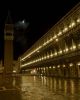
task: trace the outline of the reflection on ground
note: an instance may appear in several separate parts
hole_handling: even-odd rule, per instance
[[[67,79],[53,78],[49,77],[37,76],[29,76],[23,75],[19,75],[14,77],[13,78],[12,84],[14,88],[15,86],[14,90],[13,88],[11,89],[5,89],[7,88],[3,89],[1,88],[0,91],[0,100],[60,100],[58,99],[63,100],[80,100],[80,80],[78,79]],[[2,83],[1,83],[2,81],[0,81],[0,86],[2,87]],[[1,80],[1,76],[0,79]]]

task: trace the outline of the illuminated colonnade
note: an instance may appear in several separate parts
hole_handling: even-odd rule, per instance
[[[80,3],[79,3],[58,22],[45,34],[28,50],[20,57],[20,61],[21,65],[20,67],[23,69],[30,68],[36,68],[36,69],[39,75],[40,73],[42,76],[44,72],[44,75],[62,76],[70,77],[72,76],[76,77],[80,77],[80,73],[79,69],[80,63],[80,57],[79,59],[80,53],[80,21]],[[72,64],[73,66],[69,65]],[[45,68],[44,66],[45,64]]]

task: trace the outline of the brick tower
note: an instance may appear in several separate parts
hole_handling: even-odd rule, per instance
[[[4,34],[4,73],[6,74],[10,73],[8,74],[12,73],[13,69],[13,33],[14,31],[12,22],[11,17],[9,12],[5,23]]]
[[[12,79],[13,65],[13,35],[14,29],[11,18],[9,11],[8,14],[7,18],[5,22],[4,33],[4,65],[3,78],[3,86],[7,88],[12,88],[12,84],[13,78]]]

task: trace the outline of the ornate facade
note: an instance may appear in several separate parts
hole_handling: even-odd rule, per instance
[[[36,69],[38,75],[54,76],[59,77],[76,77],[80,78],[80,3],[79,3],[70,11],[59,21],[45,34],[29,49],[20,57],[20,67],[22,70],[29,69]]]

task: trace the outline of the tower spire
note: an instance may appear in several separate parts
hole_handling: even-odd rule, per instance
[[[5,24],[12,24],[12,21],[10,11],[8,9],[8,14],[6,19]]]

